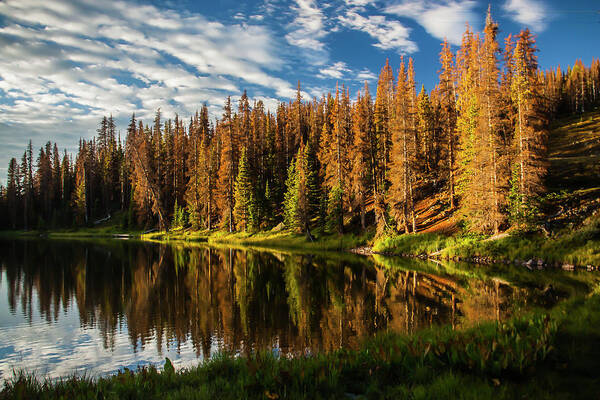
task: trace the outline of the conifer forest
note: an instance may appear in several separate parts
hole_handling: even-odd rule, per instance
[[[282,223],[289,229],[310,235],[311,229],[322,227],[333,232],[344,232],[344,216],[352,216],[360,227],[376,226],[377,232],[419,232],[424,223],[415,210],[416,203],[430,197],[443,204],[446,213],[458,213],[470,231],[493,234],[522,223],[535,214],[538,201],[545,194],[544,179],[548,166],[546,155],[548,125],[557,115],[582,113],[600,102],[600,60],[594,59],[589,67],[579,61],[565,69],[539,70],[535,37],[528,29],[500,39],[497,26],[489,13],[482,33],[466,28],[460,48],[453,51],[447,42],[442,43],[439,58],[439,83],[429,92],[415,81],[415,65],[410,57],[384,62],[376,86],[351,94],[340,81],[335,90],[315,99],[302,99],[300,81],[295,101],[281,102],[275,111],[266,110],[263,102],[250,100],[245,91],[236,103],[229,98],[223,106],[222,117],[212,122],[204,105],[192,116],[164,116],[158,108],[153,121],[141,121],[133,111],[124,137],[119,136],[112,115],[100,119],[96,138],[80,141],[77,154],[62,152],[50,141],[38,150],[29,145],[21,157],[10,159],[6,186],[1,191],[2,226],[12,229],[36,229],[90,224],[120,210],[128,212],[122,226],[166,229],[183,226],[199,229],[222,229],[230,232],[266,230]]]

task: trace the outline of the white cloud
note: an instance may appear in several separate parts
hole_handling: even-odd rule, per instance
[[[404,26],[401,22],[393,20],[387,20],[386,17],[378,15],[370,15],[366,17],[360,14],[357,9],[352,8],[346,11],[344,15],[339,16],[338,19],[342,25],[348,28],[362,31],[368,34],[377,41],[374,46],[384,50],[394,49],[401,53],[411,53],[418,50],[417,44],[409,39],[411,29]]]
[[[344,62],[337,62],[319,70],[318,78],[326,79],[330,78],[337,79],[342,79],[345,74],[351,71]]]
[[[375,80],[378,78],[377,77],[374,73],[367,69],[363,69],[358,74],[357,73],[356,80],[363,81],[370,81]]]
[[[352,7],[363,7],[369,5],[375,4],[377,0],[344,0],[344,2],[347,6]]]
[[[293,0],[297,5],[292,7],[295,17],[289,26],[291,28],[290,32],[285,35],[287,42],[293,46],[302,48],[315,64],[322,64],[326,62],[327,54],[324,43],[322,40],[328,33],[325,26],[325,17],[322,11],[317,5],[314,0]]]
[[[503,9],[507,12],[512,19],[518,22],[528,26],[539,32],[543,31],[546,27],[549,16],[546,5],[542,1],[536,0],[507,0],[503,5]]]
[[[81,0],[77,2],[33,0],[0,0],[0,18],[4,21],[0,30],[0,140],[5,143],[6,137],[16,130],[22,132],[24,146],[31,136],[36,147],[55,137],[60,147],[69,147],[75,144],[75,137],[88,137],[95,133],[97,121],[104,115],[113,114],[121,126],[134,110],[138,116],[151,116],[159,105],[166,115],[177,112],[181,115],[192,113],[204,102],[218,115],[226,96],[249,86],[285,98],[295,96],[295,88],[287,81],[275,76],[285,64],[278,50],[278,43],[272,32],[264,26],[240,24],[226,24],[209,20],[199,14],[163,9],[148,5],[142,6],[123,0],[99,3],[94,0]],[[322,22],[311,21],[311,13],[303,6],[302,17],[298,21],[306,32],[318,32]],[[13,154],[0,156],[0,165],[5,165]]]
[[[467,22],[472,26],[478,24],[481,18],[473,11],[477,4],[474,0],[451,0],[437,1],[427,0],[423,1],[405,0],[400,3],[388,7],[385,11],[386,13],[413,19],[425,29],[432,36],[443,40],[445,37],[451,44],[460,44]]]

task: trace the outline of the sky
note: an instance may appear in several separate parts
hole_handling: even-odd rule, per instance
[[[303,100],[309,100],[334,89],[337,82],[349,86],[353,99],[366,80],[374,95],[379,72],[388,58],[395,71],[402,56],[414,58],[417,82],[429,89],[436,85],[440,44],[446,38],[456,50],[467,23],[477,31],[482,30],[487,8],[490,3],[493,17],[500,25],[500,39],[527,27],[537,36],[539,63],[542,69],[570,65],[580,57],[588,66],[593,57],[600,58],[600,3],[596,0],[503,0],[490,2],[473,0],[210,0],[119,0],[115,1],[79,0],[1,0],[0,5],[0,183],[5,183],[7,166],[11,157],[20,158],[28,141],[32,140],[36,157],[41,146],[48,141],[57,142],[60,149],[75,152],[79,138],[92,138],[103,116],[113,115],[123,136],[132,113],[149,125],[157,108],[169,119],[177,113],[186,119],[203,104],[207,105],[213,119],[219,117],[226,97],[231,95],[234,100],[246,89],[251,99],[261,99],[268,109],[275,110],[278,101],[287,101],[295,97],[297,82],[301,81]]]

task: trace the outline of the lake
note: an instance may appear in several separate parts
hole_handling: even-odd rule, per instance
[[[518,285],[511,284],[488,267],[460,266],[408,259],[357,256],[349,254],[301,254],[181,244],[168,245],[123,240],[0,240],[0,381],[11,377],[14,370],[25,370],[50,378],[84,373],[95,376],[144,365],[162,365],[167,356],[178,367],[190,366],[221,351],[244,355],[261,349],[288,355],[310,354],[342,348],[356,348],[366,338],[383,331],[410,333],[427,327],[446,326],[460,327],[484,320],[501,320],[530,307],[548,307],[567,295],[566,291],[548,283],[553,279]],[[572,288],[584,290],[584,284],[570,277]],[[501,266],[495,271],[504,271],[509,267]],[[536,274],[519,270],[516,274]],[[557,281],[565,282],[564,274]]]

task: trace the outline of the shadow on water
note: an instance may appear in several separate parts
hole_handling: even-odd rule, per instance
[[[586,277],[528,273],[503,266],[487,268],[435,263],[415,260],[297,254],[185,245],[164,245],[127,241],[0,240],[0,293],[4,293],[9,315],[22,317],[28,325],[39,319],[38,327],[60,325],[70,317],[78,319],[80,330],[97,332],[102,344],[101,352],[110,353],[127,342],[125,353],[151,352],[160,359],[165,351],[189,352],[192,359],[208,357],[218,351],[247,354],[258,349],[271,349],[296,354],[357,347],[363,339],[385,329],[408,334],[424,327],[440,325],[464,326],[483,320],[501,320],[531,306],[551,306],[574,291],[587,290]],[[0,315],[0,327],[5,335],[15,334],[13,319]],[[10,358],[10,347],[0,342],[0,358]],[[71,349],[53,349],[58,360]],[[96,363],[119,362],[101,357]],[[98,366],[91,362],[85,365],[92,370]],[[68,336],[70,327],[65,326],[63,333]],[[111,365],[116,370],[124,365]]]

